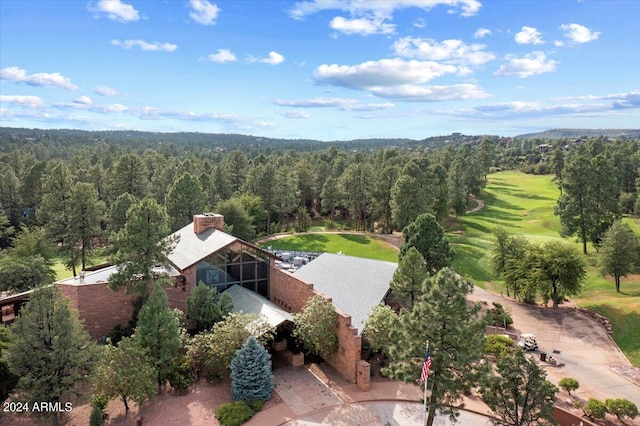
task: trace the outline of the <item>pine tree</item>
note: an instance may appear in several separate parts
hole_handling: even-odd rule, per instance
[[[77,386],[85,380],[87,373],[91,371],[95,358],[95,345],[90,342],[88,335],[70,307],[67,299],[63,298],[57,288],[50,286],[35,290],[10,329],[10,339],[12,343],[6,354],[11,372],[19,377],[19,382],[17,387],[21,400],[28,401],[31,405],[37,402],[46,401],[53,403],[62,402],[74,392]],[[58,417],[56,412],[51,414],[53,423],[57,425]]]
[[[424,282],[423,296],[414,306],[412,311],[402,310],[392,332],[392,344],[389,353],[389,366],[385,371],[389,376],[410,383],[419,384],[425,352],[425,345],[429,341],[432,363],[428,383],[431,393],[427,403],[428,407],[427,425],[432,426],[436,412],[448,415],[454,420],[460,407],[462,392],[478,384],[484,373],[484,368],[479,362],[482,356],[484,345],[484,334],[487,321],[478,316],[480,305],[467,306],[466,296],[472,291],[473,285],[450,269],[445,268]]]
[[[433,215],[429,213],[425,213],[420,215],[411,223],[403,229],[404,244],[401,248],[401,252],[400,257],[404,256],[411,247],[415,247],[422,256],[429,272],[434,272],[447,267],[451,266],[455,253],[450,246],[449,241],[445,235],[444,230]]]
[[[258,342],[252,335],[237,352],[235,357],[231,363],[231,376],[232,382],[231,387],[232,395],[235,400],[248,401],[266,401],[270,399],[272,391],[274,387],[274,381],[270,363],[271,356]]]
[[[178,320],[169,308],[167,294],[160,283],[156,283],[154,290],[149,299],[142,308],[139,315],[135,336],[141,346],[146,349],[157,373],[158,394],[162,391],[162,387],[171,368],[174,359],[178,354],[181,347],[180,328]]]
[[[191,292],[187,299],[188,318],[196,321],[198,331],[208,330],[217,322],[223,319],[230,311],[232,307],[232,302],[228,294],[219,295],[215,288],[210,288],[201,282]]]
[[[400,259],[398,267],[394,273],[390,286],[394,296],[402,307],[411,310],[413,306],[422,293],[423,283],[429,274],[427,270],[422,256],[415,247],[411,247]]]
[[[197,178],[190,173],[186,172],[176,180],[174,184],[169,189],[166,196],[165,201],[166,210],[171,222],[171,229],[175,231],[190,223],[194,215],[204,213],[208,207],[206,204],[206,196]]]
[[[480,390],[483,400],[495,414],[497,418],[493,423],[499,425],[521,426],[538,425],[552,425],[556,423],[553,414],[553,407],[557,388],[551,383],[545,379],[546,373],[534,360],[525,356],[522,350],[518,350],[515,354],[501,358],[497,365],[497,375],[489,377]]]

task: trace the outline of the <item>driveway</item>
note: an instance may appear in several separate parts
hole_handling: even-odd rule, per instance
[[[557,309],[521,304],[507,298],[489,293],[475,286],[474,292],[468,299],[475,301],[486,301],[490,305],[494,301],[510,308],[516,329],[522,333],[533,333],[537,337],[539,349],[556,358],[564,366],[556,367],[541,362],[547,371],[549,380],[555,383],[565,377],[571,377],[577,380],[581,386],[575,393],[586,400],[592,397],[603,401],[608,398],[625,398],[640,406],[640,386],[632,382],[631,377],[624,373],[619,374],[615,371],[633,371],[634,369],[601,325],[593,319],[569,307],[564,306]]]

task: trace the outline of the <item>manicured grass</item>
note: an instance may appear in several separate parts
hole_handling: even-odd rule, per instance
[[[72,270],[68,269],[64,266],[64,262],[63,258],[59,257],[52,258],[53,264],[53,268],[56,274],[56,280],[59,280],[71,277],[73,276]],[[89,265],[95,265],[107,262],[108,258],[105,256],[100,256],[89,259]],[[77,274],[79,271],[79,267],[76,270]]]
[[[486,204],[482,210],[446,224],[447,234],[457,252],[453,267],[480,286],[496,292],[505,291],[503,282],[491,278],[491,252],[494,247],[493,229],[501,225],[508,233],[522,235],[536,242],[559,238],[560,221],[552,212],[560,192],[550,176],[537,176],[514,172],[502,172],[489,175],[486,190],[481,198]],[[597,269],[597,252],[589,245],[589,253],[585,258],[588,268],[588,275],[584,283],[582,294],[574,300],[581,306],[592,309],[606,316],[613,323],[614,339],[622,351],[634,365],[640,366],[640,281],[640,275],[622,281],[622,294],[616,293],[614,283],[610,277],[601,277]],[[637,233],[640,229],[637,219],[624,218]],[[582,245],[572,240],[565,240],[573,243],[581,253]]]
[[[398,258],[398,251],[383,239],[379,237],[354,234],[312,233],[308,233],[272,240],[259,245],[264,248],[271,246],[274,249],[322,252],[336,253],[340,251],[345,255],[397,262]]]

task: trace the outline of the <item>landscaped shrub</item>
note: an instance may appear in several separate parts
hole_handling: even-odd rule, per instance
[[[509,325],[513,324],[513,320],[510,314],[510,312],[499,303],[493,301],[493,307],[491,311],[491,319],[494,326],[503,327],[509,326]]]
[[[91,406],[103,410],[105,409],[109,401],[109,397],[105,395],[99,394],[94,396],[93,397],[91,401]]]
[[[245,401],[246,404],[251,408],[254,413],[261,411],[264,405],[264,402],[260,400],[251,400],[249,401]]]
[[[103,413],[101,409],[97,406],[94,406],[91,412],[90,417],[90,426],[98,426],[102,425],[103,421]]]
[[[638,414],[638,409],[636,405],[632,402],[626,399],[622,398],[618,398],[616,399],[607,399],[605,402],[606,407],[608,412],[616,416],[620,421],[624,422],[623,417],[628,417],[633,420]]]
[[[193,370],[189,358],[185,354],[176,358],[168,375],[168,379],[171,386],[174,390],[179,391],[187,389],[193,383]]]
[[[270,361],[271,357],[265,349],[258,342],[252,335],[237,352],[235,357],[231,363],[231,376],[232,382],[231,387],[232,395],[235,400],[248,401],[265,401],[270,399],[274,385],[273,375],[271,371]]]
[[[221,404],[216,410],[215,418],[219,421],[221,426],[239,426],[250,419],[254,414],[254,412],[249,405],[242,401],[236,401],[231,403]]]
[[[501,358],[512,353],[514,348],[512,339],[507,336],[501,335],[490,335],[486,337],[484,352],[486,354],[495,356],[497,358]]]
[[[559,381],[558,386],[566,391],[571,395],[571,391],[576,391],[579,387],[579,382],[576,380],[572,378],[564,378]]]
[[[604,402],[601,401],[594,398],[590,398],[587,403],[583,408],[583,412],[589,417],[593,419],[604,419],[607,412],[607,408]]]

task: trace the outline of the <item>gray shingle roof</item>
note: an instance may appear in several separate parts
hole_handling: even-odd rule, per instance
[[[178,269],[183,270],[209,255],[221,249],[238,240],[237,238],[222,231],[212,228],[206,230],[196,235],[192,222],[181,229],[172,234],[171,237],[177,237],[178,241],[168,258]]]
[[[234,312],[242,312],[246,314],[254,314],[263,315],[271,326],[276,327],[286,321],[293,321],[293,316],[269,300],[254,292],[238,285],[233,285],[222,293],[229,294],[232,298]]]
[[[368,317],[375,306],[382,302],[389,289],[389,285],[397,267],[397,263],[355,257],[324,253],[295,272],[295,276],[314,284],[314,289],[332,298],[334,306],[342,312],[351,316],[353,326],[358,328],[358,334],[362,333],[364,322]]]

